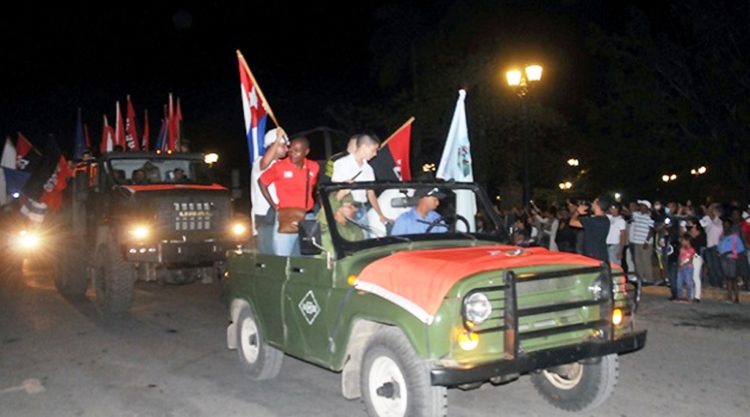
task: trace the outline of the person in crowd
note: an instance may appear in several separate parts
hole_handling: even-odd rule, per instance
[[[513,244],[526,247],[534,245],[536,243],[534,233],[534,228],[530,225],[527,215],[523,214],[516,217],[513,227],[512,226],[511,240]]]
[[[610,227],[610,222],[606,214],[610,207],[611,203],[607,196],[599,196],[590,206],[583,204],[571,207],[572,216],[568,225],[583,229],[583,255],[606,262],[609,262],[606,240]],[[587,216],[588,213],[592,214]]]
[[[146,177],[145,172],[141,169],[134,169],[131,175],[131,183],[134,184],[145,184],[146,182]]]
[[[553,206],[542,210],[531,200],[531,211],[534,221],[534,227],[537,227],[540,232],[539,239],[539,244],[553,251],[557,251],[556,236],[559,225],[559,221],[556,216],[557,209]]]
[[[576,235],[574,229],[569,226],[570,214],[569,210],[562,206],[558,211],[558,219],[559,223],[558,230],[556,237],[556,243],[559,251],[571,253],[575,253]]]
[[[255,238],[256,247],[260,253],[273,253],[273,228],[275,221],[275,212],[261,192],[258,180],[263,173],[276,162],[286,156],[288,151],[286,135],[282,128],[274,128],[265,133],[264,139],[265,153],[254,161],[251,170],[251,197],[253,225],[253,234]],[[278,198],[275,184],[270,184],[268,190],[272,200],[278,205]]]
[[[696,253],[693,260],[693,286],[694,290],[693,295],[693,301],[700,303],[702,292],[702,271],[704,263],[703,258],[703,254],[706,249],[706,236],[705,232],[697,219],[693,217],[686,219],[686,235],[691,238],[691,246],[695,249]]]
[[[734,205],[730,210],[730,214],[729,219],[732,226],[732,232],[737,234],[745,247],[747,247],[747,240],[743,231],[743,225],[747,223],[742,219],[742,211],[738,205]],[[750,279],[750,267],[747,256],[743,255],[737,259],[737,274],[739,278],[739,285],[741,289],[745,283]],[[733,204],[739,204],[737,202],[733,202]]]
[[[172,171],[172,181],[175,183],[185,183],[189,181],[183,169],[178,167]]]
[[[374,169],[369,165],[368,161],[375,157],[378,151],[380,144],[379,140],[371,135],[363,134],[358,136],[356,141],[357,147],[355,152],[341,158],[334,162],[333,173],[331,181],[335,183],[346,182],[364,182],[375,181]],[[374,209],[383,224],[387,224],[392,223],[392,220],[386,217],[383,213],[379,205],[376,194],[373,190],[353,190],[351,191],[357,211],[355,219],[359,223],[368,227],[367,212],[371,206]],[[336,197],[340,198],[345,193],[341,193]]]
[[[437,188],[419,188],[415,193],[414,198],[418,200],[416,206],[400,215],[396,220],[389,235],[397,235],[420,234],[426,233],[432,224],[433,226],[429,233],[443,233],[448,231],[447,226],[442,223],[438,223],[441,217],[435,210],[439,207],[441,199],[447,196]]]
[[[704,254],[704,260],[707,267],[708,282],[713,287],[724,287],[724,276],[717,250],[717,245],[722,235],[723,227],[721,217],[723,213],[720,205],[716,203],[708,205],[708,208],[704,208],[705,216],[699,221],[706,232],[707,242],[707,248]]]
[[[622,207],[620,203],[613,203],[607,216],[610,222],[610,225],[606,240],[608,254],[610,262],[618,265],[622,264],[624,250],[626,243],[626,232],[627,226],[626,222],[620,213]]]
[[[723,233],[717,245],[717,249],[720,257],[721,266],[727,283],[728,301],[736,303],[739,303],[739,287],[738,283],[739,279],[737,261],[740,256],[745,256],[745,247],[737,232],[732,231],[732,222],[728,220],[723,222]]]
[[[308,139],[304,137],[297,137],[291,141],[288,152],[288,157],[276,162],[260,175],[258,182],[261,193],[276,213],[276,217],[273,232],[273,250],[276,255],[285,256],[297,255],[299,253],[298,234],[280,223],[279,212],[285,210],[284,222],[286,222],[286,214],[290,212],[310,212],[314,206],[313,189],[316,185],[320,167],[318,163],[307,158],[310,148]],[[278,204],[272,197],[268,188],[272,184],[276,184]]]
[[[644,282],[653,283],[655,278],[652,262],[653,251],[652,240],[654,233],[654,221],[651,216],[651,212],[652,204],[647,200],[637,200],[638,210],[632,213],[629,241],[633,246],[635,266],[636,272]]]
[[[678,301],[682,300],[687,301],[691,301],[693,298],[693,262],[696,252],[692,245],[692,240],[687,234],[680,239],[681,245],[678,257],[678,265],[679,263],[678,275],[674,300]],[[686,288],[686,297],[682,299],[682,290]]]

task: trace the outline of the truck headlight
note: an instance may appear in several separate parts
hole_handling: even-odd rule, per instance
[[[231,231],[232,235],[236,237],[240,237],[244,236],[247,232],[248,228],[246,227],[248,226],[241,222],[234,222],[231,227]]]
[[[492,307],[489,300],[485,294],[480,292],[478,292],[470,295],[464,302],[464,318],[475,324],[479,324],[488,319],[492,311]]]
[[[32,250],[38,247],[40,242],[40,238],[38,234],[34,232],[30,232],[25,230],[21,230],[16,238],[16,245],[19,249],[26,250]]]
[[[135,225],[130,228],[129,233],[132,238],[139,240],[144,240],[150,236],[150,228],[146,225]]]

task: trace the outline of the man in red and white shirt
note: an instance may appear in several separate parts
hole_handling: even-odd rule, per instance
[[[278,212],[280,208],[302,208],[310,212],[314,206],[313,190],[317,182],[320,167],[316,162],[306,158],[309,152],[309,141],[303,137],[299,137],[292,140],[288,150],[288,157],[278,161],[265,171],[259,178],[258,183],[261,193],[273,209]],[[278,213],[277,214],[273,237],[273,248],[275,254],[283,256],[298,254],[299,248],[297,244],[298,234],[278,232]],[[271,184],[275,185],[278,199],[278,203],[274,201],[268,189]]]

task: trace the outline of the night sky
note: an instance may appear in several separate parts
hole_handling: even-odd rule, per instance
[[[102,113],[114,122],[115,99],[124,106],[126,93],[131,95],[141,124],[144,107],[149,110],[151,137],[155,139],[159,126],[159,116],[170,92],[181,98],[185,133],[195,151],[220,151],[226,167],[246,168],[246,148],[235,50],[241,50],[283,127],[291,133],[321,126],[344,129],[324,111],[330,106],[345,103],[379,105],[409,85],[385,90],[375,77],[379,66],[377,34],[398,19],[382,11],[394,5],[404,10],[420,9],[421,26],[413,29],[416,37],[423,32],[440,33],[443,25],[470,3],[477,10],[493,10],[498,19],[475,29],[471,43],[480,47],[485,37],[501,34],[508,41],[503,54],[492,58],[497,64],[497,79],[465,79],[458,85],[438,85],[432,93],[447,100],[434,132],[446,132],[458,88],[468,85],[475,89],[500,90],[502,67],[511,56],[534,56],[545,65],[545,80],[536,97],[540,104],[557,112],[572,126],[586,120],[585,101],[604,89],[595,76],[599,65],[589,52],[587,35],[593,25],[612,33],[626,27],[630,10],[636,8],[650,19],[651,31],[661,31],[669,5],[656,2],[604,2],[573,0],[547,1],[437,1],[347,2],[342,4],[321,2],[242,2],[239,6],[206,1],[198,5],[153,3],[114,11],[109,3],[46,7],[24,4],[0,13],[0,40],[4,59],[0,88],[0,134],[14,136],[19,130],[40,147],[51,133],[66,153],[72,149],[76,108],[81,107],[94,143],[100,140]],[[384,137],[391,133],[379,125],[374,132]],[[419,142],[421,131],[416,127],[414,141]],[[474,109],[470,90],[468,112]],[[404,121],[410,114],[395,115]]]

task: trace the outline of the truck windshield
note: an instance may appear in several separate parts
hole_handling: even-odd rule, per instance
[[[166,184],[173,183],[210,184],[214,180],[209,168],[201,159],[182,159],[172,157],[168,158],[135,158],[109,159],[111,176],[116,184]]]

